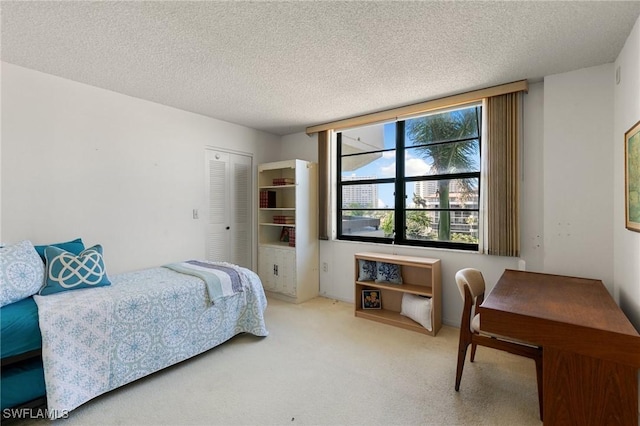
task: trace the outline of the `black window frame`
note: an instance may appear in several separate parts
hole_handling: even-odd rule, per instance
[[[405,147],[405,124],[407,120],[399,120],[395,122],[396,132],[395,148],[389,148],[366,152],[370,153],[379,153],[395,151],[396,162],[395,177],[387,178],[342,180],[342,131],[336,132],[337,180],[337,196],[336,211],[337,239],[340,240],[437,248],[470,251],[478,251],[480,244],[448,241],[407,239],[404,232],[396,232],[405,226],[407,212],[414,211],[448,211],[453,213],[458,211],[471,212],[475,211],[480,221],[480,203],[482,163],[482,105],[466,105],[459,109],[475,107],[477,116],[477,137],[440,141],[431,144],[447,144],[469,140],[478,140],[478,154],[480,158],[479,171],[470,172],[439,174],[405,177],[405,150],[416,146]],[[478,179],[478,205],[476,209],[445,208],[426,208],[414,209],[406,207],[406,183],[421,181],[434,181],[464,179],[469,178]],[[378,237],[343,234],[342,223],[342,211],[385,211],[394,210],[394,231],[392,237]],[[394,209],[374,207],[368,208],[342,207],[343,186],[370,184],[387,184],[394,183]],[[346,154],[345,157],[362,154]],[[449,217],[453,219],[454,213]]]

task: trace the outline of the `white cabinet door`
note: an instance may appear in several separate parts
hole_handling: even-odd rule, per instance
[[[297,293],[296,288],[295,251],[291,250],[272,247],[260,247],[258,251],[259,261],[259,267],[258,272],[265,290],[271,291],[295,297]]]
[[[280,285],[280,292],[289,296],[295,297],[297,293],[296,288],[296,272],[295,251],[291,250],[279,250],[280,252],[278,262],[278,277]]]
[[[272,249],[273,262],[275,278],[275,287],[274,291],[284,294],[284,282],[282,278],[286,273],[286,269],[283,264],[284,256],[284,250],[277,248]]]
[[[258,273],[262,282],[264,289],[270,291],[276,291],[276,284],[275,265],[276,263],[273,249],[265,248],[260,247],[258,251],[258,257],[259,261],[258,268]]]
[[[248,156],[211,149],[206,149],[206,185],[208,200],[207,234],[206,241],[206,259],[216,261],[225,261],[237,264],[248,268],[252,268],[252,195],[252,158]]]

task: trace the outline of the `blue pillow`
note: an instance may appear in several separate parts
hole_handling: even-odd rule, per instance
[[[43,286],[45,271],[44,266],[40,260],[31,242],[27,240],[18,243],[0,248],[0,307],[19,301],[35,294]]]
[[[45,251],[46,247],[50,246],[57,247],[74,254],[80,254],[85,248],[85,247],[80,237],[76,239],[71,241],[59,243],[44,245],[36,245],[35,249],[40,256],[43,262],[45,262]]]
[[[374,281],[376,278],[377,272],[376,261],[371,261],[367,260],[359,259],[359,270],[358,281],[367,281],[365,280]]]
[[[385,283],[402,284],[401,270],[401,266],[396,264],[387,263],[381,262],[377,262],[377,274],[375,282],[380,283]]]
[[[72,290],[104,286],[111,284],[106,273],[102,252],[102,245],[96,245],[83,251],[77,255],[64,250],[57,247],[49,246],[45,248],[46,268],[45,285],[39,292],[40,295],[48,295],[68,290]]]

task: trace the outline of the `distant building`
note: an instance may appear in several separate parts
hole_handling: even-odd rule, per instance
[[[477,211],[453,211],[450,216],[452,233],[471,234],[476,237],[478,236]],[[449,189],[449,198],[450,208],[457,209],[478,209],[479,203],[478,196],[475,194],[470,195],[463,192],[458,181],[451,181]],[[420,181],[415,183],[414,193],[425,200],[426,204],[426,208],[434,209],[440,207],[440,202],[437,181]],[[437,212],[432,212],[432,227],[436,229],[438,228],[440,214]],[[410,197],[414,194],[406,194]],[[469,218],[473,216],[475,220]]]
[[[378,199],[378,188],[376,184],[361,184],[357,185],[347,185],[343,186],[342,201],[343,208],[347,208],[351,206],[358,206],[362,208],[373,208],[377,207]],[[375,179],[375,176],[353,176],[341,178],[343,181]]]
[[[415,181],[415,186],[414,193],[421,197],[424,198],[435,196],[438,190],[438,181]],[[450,182],[450,186],[449,187],[450,193],[458,193],[462,192],[458,181],[455,180]]]
[[[427,198],[436,194],[437,190],[437,181],[420,181],[415,182],[415,186],[414,193],[423,198]]]

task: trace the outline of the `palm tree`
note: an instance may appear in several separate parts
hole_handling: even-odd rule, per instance
[[[430,239],[431,227],[432,219],[428,212],[422,211],[414,211],[406,212],[406,237],[410,239]],[[416,207],[423,208],[427,207],[427,200],[415,193],[413,195],[413,203]]]
[[[415,148],[427,162],[431,164],[431,174],[451,174],[480,169],[476,161],[479,151],[478,135],[479,131],[479,107],[473,107],[460,110],[437,114],[407,121],[407,133]],[[438,239],[442,241],[450,241],[450,214],[449,210],[442,210],[440,214],[438,230]],[[438,184],[439,204],[440,209],[450,209],[449,194],[450,180],[440,180]],[[474,188],[474,179],[461,179],[462,193],[470,193]]]

